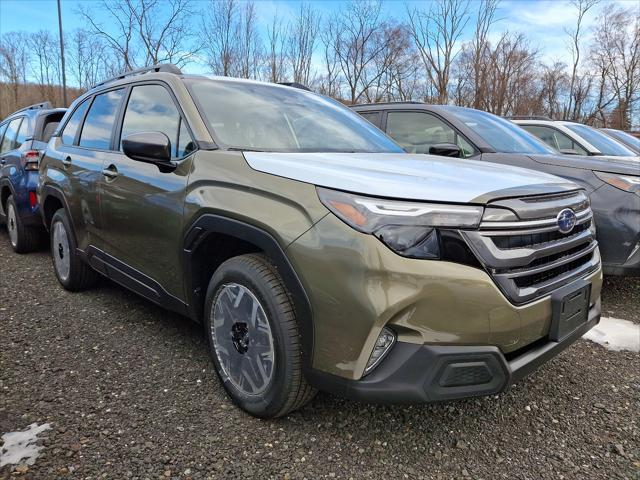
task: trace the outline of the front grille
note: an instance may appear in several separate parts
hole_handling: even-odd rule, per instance
[[[552,242],[573,236],[574,236],[590,228],[591,223],[590,221],[577,225],[572,232],[565,234],[557,230],[537,233],[508,235],[493,237],[493,240],[496,246],[501,249],[507,249],[520,248],[528,246],[532,246]]]
[[[464,231],[463,235],[468,244],[499,287],[513,303],[519,304],[531,301],[546,295],[576,278],[582,277],[598,268],[600,260],[595,237],[591,225],[593,220],[586,195],[580,191],[568,194],[512,199],[490,203],[492,220],[497,217],[496,213],[501,207],[510,214],[505,216],[511,221],[483,221],[477,231]],[[560,232],[556,219],[559,212],[567,208],[573,209],[578,221],[569,233]],[[514,213],[518,217],[518,221],[512,221]]]
[[[593,251],[581,257],[567,263],[536,274],[522,276],[514,279],[515,284],[519,288],[531,287],[531,286],[545,282],[578,268],[590,262],[593,256]]]

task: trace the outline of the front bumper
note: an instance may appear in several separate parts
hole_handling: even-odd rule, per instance
[[[593,192],[590,196],[602,261],[604,274],[609,275],[617,275],[640,276],[640,197],[635,194],[622,191],[610,185],[606,184]]]
[[[600,322],[600,301],[598,300],[590,309],[587,321],[559,342],[543,339],[507,357],[495,346],[463,346],[421,345],[404,342],[398,342],[385,359],[371,374],[360,380],[353,380],[317,371],[308,372],[309,381],[318,388],[350,399],[372,403],[421,403],[442,401],[500,393],[561,352]]]

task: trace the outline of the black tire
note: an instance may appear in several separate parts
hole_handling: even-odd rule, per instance
[[[72,291],[79,291],[87,289],[95,285],[99,278],[99,274],[83,261],[77,251],[77,246],[69,218],[65,210],[61,208],[53,215],[50,228],[51,255],[56,276],[61,285],[67,290]]]
[[[211,279],[207,292],[204,323],[210,351],[216,371],[228,394],[239,407],[252,415],[263,418],[273,418],[282,416],[300,408],[312,399],[316,392],[305,380],[302,369],[302,348],[296,316],[291,296],[273,263],[263,254],[248,254],[229,259],[218,268]],[[238,387],[227,373],[221,364],[219,355],[216,350],[216,343],[224,340],[217,340],[212,325],[216,305],[224,311],[218,302],[223,302],[221,294],[229,288],[242,288],[248,290],[255,302],[256,298],[264,314],[262,318],[263,326],[268,322],[273,358],[270,371],[270,380],[264,383],[264,390],[256,394],[249,394]],[[253,314],[252,320],[247,316],[247,322],[241,322],[247,332],[247,349],[243,354],[237,349],[231,352],[234,356],[249,354],[254,339],[250,335],[264,335],[264,327],[260,332],[258,322]],[[235,317],[236,311],[233,316],[234,327],[243,317]],[[226,324],[217,328],[226,331]],[[263,367],[254,371],[265,371]],[[255,328],[251,330],[251,320]],[[229,338],[233,335],[230,329]]]
[[[41,238],[41,232],[36,228],[24,225],[18,213],[18,209],[12,194],[7,198],[6,207],[6,227],[9,234],[10,244],[15,252],[21,254],[32,252],[39,246]]]

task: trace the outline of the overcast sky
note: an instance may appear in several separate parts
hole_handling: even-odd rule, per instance
[[[545,62],[559,60],[570,63],[570,55],[567,48],[567,37],[563,29],[574,27],[576,17],[575,10],[568,1],[558,0],[502,0],[498,14],[500,21],[494,26],[491,37],[498,38],[503,31],[516,31],[525,33],[533,46],[538,48]],[[50,29],[57,33],[57,9],[55,0],[0,0],[0,34],[15,30],[36,31],[42,29]],[[294,14],[298,6],[298,2],[290,0],[257,0],[258,19],[264,30],[276,12],[285,20]],[[84,26],[76,12],[80,2],[97,11],[99,21],[101,13],[98,0],[82,1],[62,0],[63,28],[68,31]],[[384,16],[404,20],[406,16],[406,4],[427,8],[427,2],[414,1],[410,2],[389,0],[384,3]],[[325,13],[345,7],[347,2],[343,0],[331,0],[329,1],[311,1],[313,6]],[[584,21],[586,37],[595,22],[600,6],[589,12]],[[640,1],[632,0],[613,0],[625,6],[637,8],[640,16]],[[195,0],[196,7],[206,7],[208,2],[201,0]],[[471,21],[467,29],[467,38],[472,34]],[[472,0],[471,9],[477,8],[477,3]]]

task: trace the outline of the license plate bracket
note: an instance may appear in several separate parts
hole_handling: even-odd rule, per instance
[[[583,280],[561,289],[552,294],[552,320],[549,335],[550,340],[555,341],[560,341],[579,327],[587,322],[588,318],[590,298],[591,284]]]

